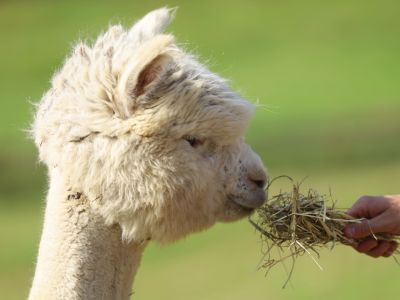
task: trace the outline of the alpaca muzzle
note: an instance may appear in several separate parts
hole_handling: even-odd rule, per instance
[[[244,208],[251,209],[255,209],[263,205],[267,198],[267,194],[265,190],[262,188],[258,187],[254,189],[240,195],[230,196],[230,200]]]

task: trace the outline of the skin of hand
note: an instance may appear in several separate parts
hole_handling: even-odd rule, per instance
[[[344,232],[347,237],[355,239],[362,239],[362,241],[354,245],[354,248],[358,251],[373,257],[387,257],[391,256],[398,246],[397,242],[393,241],[376,240],[371,233],[384,233],[394,235],[400,235],[400,195],[388,195],[386,196],[364,196],[358,199],[354,204],[347,212],[350,215],[356,218],[366,218],[360,223],[350,224],[345,227]]]

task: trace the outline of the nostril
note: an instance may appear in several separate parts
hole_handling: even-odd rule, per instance
[[[258,176],[248,176],[248,180],[253,183],[258,187],[260,188],[264,188],[266,184],[266,181],[265,176],[260,176],[260,175]]]
[[[265,173],[263,169],[258,168],[247,173],[247,179],[249,183],[251,183],[261,189],[264,189],[268,182],[268,178],[266,172]]]
[[[251,180],[252,182],[256,184],[259,188],[264,188],[265,184],[266,184],[265,180]]]

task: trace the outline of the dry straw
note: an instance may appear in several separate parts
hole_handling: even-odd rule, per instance
[[[328,201],[326,195],[322,195],[310,188],[306,194],[301,194],[300,189],[301,183],[295,183],[293,179],[287,176],[280,176],[271,181],[267,188],[268,189],[275,180],[279,178],[287,178],[292,182],[293,186],[292,191],[288,192],[281,192],[269,199],[267,203],[257,210],[255,216],[249,219],[251,223],[261,235],[262,240],[267,246],[262,260],[259,267],[265,268],[268,273],[271,268],[279,263],[284,263],[285,260],[291,259],[291,267],[288,273],[288,277],[283,287],[285,287],[290,280],[296,260],[301,255],[308,254],[322,271],[322,268],[316,258],[320,258],[318,250],[322,247],[330,246],[331,250],[338,243],[346,245],[354,245],[357,241],[350,239],[343,234],[343,230],[346,224],[353,223],[359,223],[363,219],[355,219],[344,212],[335,208],[335,204],[332,200]],[[370,233],[374,238],[380,240],[392,240],[397,237]],[[279,254],[279,258],[272,258],[272,249],[277,249]],[[285,249],[289,249],[289,253],[283,254]]]

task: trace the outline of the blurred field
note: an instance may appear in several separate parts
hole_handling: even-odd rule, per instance
[[[250,100],[260,105],[248,132],[247,141],[260,153],[272,176],[287,174],[300,179],[309,176],[306,184],[327,192],[331,189],[340,206],[347,207],[362,194],[399,193],[400,165],[400,4],[396,1],[311,1],[169,1],[168,6],[179,6],[176,20],[169,29],[185,47],[195,53],[215,71],[232,80],[232,85]],[[127,26],[149,10],[167,4],[163,1],[0,1],[0,98],[3,104],[0,117],[0,299],[23,299],[28,294],[40,234],[46,186],[45,169],[36,162],[36,152],[23,130],[28,128],[32,111],[31,101],[36,102],[48,87],[51,75],[62,63],[72,44],[80,39],[91,40],[110,23],[120,22]],[[356,254],[350,249],[342,247],[322,251],[320,260],[325,270],[321,273],[307,256],[298,262],[292,281],[292,288],[280,289],[287,276],[280,266],[266,277],[255,269],[261,256],[257,236],[245,220],[234,224],[221,224],[206,232],[192,236],[170,247],[151,246],[146,253],[134,287],[135,296],[139,299],[310,299],[388,299],[399,294],[398,280],[400,269],[391,259],[376,260]]]

